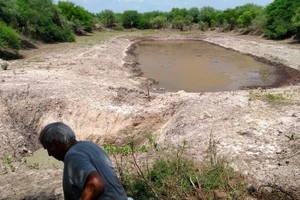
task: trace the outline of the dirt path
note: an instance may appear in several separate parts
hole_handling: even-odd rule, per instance
[[[90,139],[100,144],[112,142],[122,144],[128,135],[151,131],[160,142],[171,141],[179,144],[186,140],[191,147],[191,154],[200,161],[206,158],[209,140],[212,134],[217,145],[217,156],[226,158],[234,168],[249,176],[254,184],[276,183],[285,187],[298,188],[300,183],[300,84],[273,89],[210,93],[187,93],[183,91],[159,94],[151,92],[149,97],[145,87],[145,78],[138,76],[139,72],[135,67],[135,57],[126,53],[132,43],[137,40],[132,37],[116,37],[104,43],[85,46],[73,46],[66,48],[61,45],[53,46],[53,51],[46,48],[39,49],[39,54],[29,53],[26,59],[9,62],[9,70],[0,70],[0,111],[1,115],[0,128],[0,149],[2,173],[0,180],[0,197],[6,199],[45,199],[49,197],[62,198],[60,180],[60,170],[46,169],[24,169],[24,165],[17,165],[14,173],[9,171],[10,164],[4,161],[9,155],[27,153],[38,149],[37,134],[42,126],[53,121],[63,121],[73,128],[80,139]],[[277,64],[288,66],[292,69],[300,70],[300,45],[268,41],[253,37],[219,34],[207,34],[198,36],[179,36],[159,37],[159,39],[200,39],[264,59]],[[271,95],[284,97],[278,102],[270,103],[267,97]],[[140,137],[136,141],[143,141]]]

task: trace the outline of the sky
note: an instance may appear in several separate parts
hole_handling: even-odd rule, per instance
[[[126,10],[135,10],[140,13],[152,11],[160,11],[169,12],[173,8],[184,8],[188,9],[194,7],[201,8],[205,6],[209,6],[219,10],[224,10],[228,8],[233,8],[243,5],[247,3],[251,3],[262,6],[265,6],[273,2],[273,0],[60,0],[63,1],[67,1],[72,2],[76,5],[80,6],[93,13],[98,13],[106,9],[114,11],[116,13],[122,13]],[[54,0],[54,4],[58,2],[58,0]]]

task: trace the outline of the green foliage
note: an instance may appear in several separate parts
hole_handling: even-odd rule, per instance
[[[7,49],[12,49],[16,51],[20,49],[20,39],[16,31],[10,27],[8,26],[4,23],[0,21],[0,50]]]
[[[292,22],[294,25],[296,30],[295,31],[296,38],[300,40],[300,6],[299,6],[296,11],[296,13],[292,18]]]
[[[297,10],[299,9],[300,5],[300,1],[298,0],[275,0],[273,3],[269,4],[266,8],[267,19],[266,26],[264,32],[265,36],[272,39],[283,39],[291,36],[297,33],[297,23],[293,23],[293,17],[297,16]]]
[[[159,188],[158,193],[162,195],[173,196],[177,195],[177,198],[183,197],[185,192],[190,193],[193,189],[192,185],[190,181],[190,177],[197,177],[197,169],[193,162],[190,160],[182,158],[176,158],[178,157],[172,158],[165,158],[157,159],[149,172],[149,178],[154,185]]]
[[[199,12],[198,20],[203,23],[207,25],[209,27],[211,27],[214,22],[216,22],[216,16],[217,12],[214,8],[206,6],[206,7],[201,8]]]
[[[262,13],[263,8],[259,6],[252,4],[246,4],[242,6],[236,8],[237,16],[237,22],[239,27],[249,27],[252,23],[253,20]]]
[[[185,8],[172,8],[170,12],[169,14],[168,12],[168,20],[172,21],[177,18],[181,18],[184,19],[188,14],[188,10]]]
[[[166,28],[168,24],[168,22],[167,17],[163,16],[157,16],[150,21],[151,28],[158,29]]]
[[[62,29],[59,27],[53,24],[47,24],[49,25],[42,26],[37,28],[38,32],[43,36],[43,41],[47,42],[48,43],[59,42],[63,42],[67,41],[72,42],[70,41],[75,41],[75,39],[70,29]]]
[[[235,172],[233,170],[225,165],[225,163],[220,163],[218,164],[212,168],[208,169],[205,169],[202,173],[201,177],[200,178],[200,182],[202,183],[202,187],[207,191],[210,191],[216,188],[225,188],[227,187],[227,183],[228,177],[229,177]]]
[[[72,33],[61,16],[57,7],[53,4],[51,0],[17,0],[18,22],[18,28],[21,33],[29,37],[51,43],[56,42],[67,42],[74,41],[75,39]]]
[[[124,11],[122,17],[122,24],[124,28],[137,28],[140,18],[140,14],[135,10],[126,10],[128,11]]]
[[[8,173],[16,171],[15,170],[15,168],[13,164],[15,162],[15,158],[11,155],[7,155],[9,156],[4,156],[2,159],[2,163],[4,167],[4,173]]]
[[[259,33],[263,32],[266,37],[273,39],[281,39],[295,35],[300,38],[300,0],[276,0],[265,8],[252,4],[247,4],[231,9],[227,9],[223,11],[216,10],[211,7],[198,8],[194,7],[189,9],[183,8],[174,8],[169,12],[164,12],[156,11],[143,13],[139,13],[135,10],[128,10],[121,13],[115,13],[110,10],[105,10],[95,15],[69,1],[59,1],[57,5],[53,4],[53,0],[0,0],[0,20],[16,30],[21,34],[31,38],[48,42],[56,42],[75,41],[72,31],[77,34],[84,34],[92,31],[96,20],[102,23],[104,27],[116,30],[121,30],[129,28],[148,29],[163,29],[169,27],[181,30],[187,30],[194,24],[199,24],[201,30],[217,27],[228,31],[242,28],[244,30]],[[9,42],[0,40],[2,47]]]
[[[269,93],[265,94],[266,101],[267,100],[271,102],[277,101],[281,101],[285,100],[285,96],[284,98],[283,94],[274,94]]]
[[[97,14],[97,16],[102,24],[107,28],[112,28],[116,26],[116,17],[113,11],[111,10],[105,10]]]
[[[250,101],[253,100],[257,99],[269,102],[270,103],[281,103],[286,101],[287,99],[288,98],[283,95],[285,94],[279,93],[270,93],[250,92],[249,95],[249,99]]]
[[[114,154],[126,156],[131,155],[133,153],[143,152],[147,152],[147,147],[144,145],[143,145],[139,147],[132,148],[132,144],[130,144],[122,146],[117,146],[109,144],[104,144],[103,147],[105,151],[109,154],[113,155]]]
[[[14,26],[17,22],[17,14],[18,14],[16,10],[16,4],[17,0],[0,0],[0,19],[4,21],[6,24]]]
[[[221,16],[222,16],[223,20],[223,24],[225,24],[224,28],[230,31],[235,29],[237,25],[237,14],[236,9],[228,9],[224,11]]]
[[[172,21],[172,28],[181,30],[182,32],[185,25],[185,19],[181,16],[176,16]]]
[[[151,20],[153,19],[161,13],[159,12],[148,12],[140,14],[140,18],[138,23],[137,28],[142,29],[150,29],[151,27]]]
[[[134,199],[167,199],[171,197],[174,199],[183,199],[187,193],[191,193],[193,189],[191,181],[191,177],[195,177],[197,172],[198,172],[192,160],[187,159],[182,156],[184,151],[186,150],[186,142],[183,145],[174,150],[171,154],[163,155],[158,156],[153,162],[153,165],[149,166],[144,170],[138,171],[138,175],[133,172],[124,174],[123,182],[126,188],[129,195],[134,197]],[[153,143],[153,147],[157,150],[154,151],[160,151],[156,143]]]
[[[208,199],[213,198],[213,194],[215,190],[223,191],[227,193],[230,198],[242,198],[245,190],[245,182],[243,177],[236,173],[224,162],[217,162],[212,165],[199,165],[190,157],[186,154],[189,147],[187,141],[178,146],[170,145],[161,145],[157,144],[151,135],[147,135],[148,145],[142,145],[141,147],[135,146],[133,142],[129,142],[126,146],[120,147],[109,145],[104,145],[105,150],[116,159],[117,167],[123,184],[129,196],[137,200],[150,199]],[[147,159],[136,159],[139,156]],[[151,154],[151,161],[147,160]],[[129,164],[133,162],[133,166]]]
[[[192,19],[192,23],[198,23],[199,21],[199,15],[200,13],[198,8],[197,7],[193,7],[188,10],[188,14],[191,18]]]
[[[256,31],[258,33],[263,33],[265,27],[267,22],[267,18],[265,13],[265,9],[263,9],[260,14],[259,14],[253,19],[251,24],[249,28],[253,31]]]
[[[83,30],[84,31],[91,32],[92,30],[93,25],[94,21],[94,17],[91,13],[87,11],[83,8],[79,6],[77,6],[73,3],[71,2],[67,2],[59,1],[58,4],[58,8],[63,12],[61,12],[66,18],[66,19],[70,21],[74,32],[78,34],[81,34]]]

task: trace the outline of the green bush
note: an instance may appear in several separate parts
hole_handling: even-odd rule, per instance
[[[116,24],[116,17],[113,11],[108,9],[106,10],[105,10],[101,12],[96,15],[99,20],[103,25],[104,27],[109,28],[114,28]]]
[[[0,21],[0,50],[7,49],[11,49],[15,51],[19,50],[21,45],[20,39],[19,36],[15,30],[8,26],[4,23]]]
[[[229,197],[242,198],[245,193],[244,191],[246,188],[244,178],[234,171],[224,162],[217,162],[213,164],[202,165],[198,164],[186,154],[188,149],[187,143],[183,141],[183,144],[176,147],[172,145],[159,145],[150,138],[150,145],[140,147],[134,146],[132,142],[122,147],[115,147],[111,145],[103,145],[106,151],[115,158],[117,169],[123,184],[129,196],[137,200],[145,200],[158,199],[162,200],[177,199],[208,199],[213,198],[214,190],[224,191]],[[144,158],[146,159],[138,159],[139,155]],[[147,158],[151,155],[150,162]]]
[[[128,11],[124,11],[122,15],[122,24],[124,28],[137,28],[140,18],[141,15],[135,10],[126,10]]]
[[[83,8],[79,6],[77,6],[73,3],[71,2],[67,2],[59,1],[58,3],[58,7],[61,11],[62,15],[64,15],[66,19],[70,21],[72,25],[72,28],[75,33],[81,34],[83,30],[84,31],[91,32],[94,22],[94,16],[89,12]]]
[[[12,26],[16,24],[17,22],[17,17],[18,13],[16,11],[16,4],[17,0],[0,0],[0,20],[1,20],[7,24]]]
[[[41,39],[45,42],[49,43],[60,42],[71,42],[75,41],[75,38],[70,29],[63,29],[53,24],[47,24],[49,25],[39,27],[38,26],[37,31],[42,38]]]
[[[195,161],[188,153],[189,147],[187,142],[183,142],[182,145],[175,146],[170,144],[159,144],[155,142],[151,136],[146,136],[149,144],[140,146],[134,145],[133,139],[127,145],[123,146],[104,145],[105,150],[114,158],[116,168],[126,191],[128,195],[132,197],[136,200],[175,200],[179,199],[192,200],[201,199],[205,200],[220,199],[245,199],[251,196],[261,200],[274,199],[298,199],[295,193],[286,188],[282,188],[274,183],[257,188],[252,185],[248,188],[248,179],[239,173],[234,171],[224,159],[220,159],[217,153],[217,145],[211,134],[205,157],[208,158],[200,163]],[[139,137],[139,143],[142,142]]]
[[[264,34],[267,38],[276,39],[282,39],[290,37],[295,34],[297,33],[297,23],[293,22],[293,18],[295,17],[300,6],[300,1],[298,0],[275,0],[273,3],[269,4],[266,8],[267,19],[266,26],[264,30]]]
[[[56,5],[53,4],[51,0],[30,0],[32,1],[24,0],[18,0],[17,4],[18,18],[18,27],[20,32],[25,35],[29,37],[47,42],[70,42],[76,40],[72,33],[65,20],[60,13],[60,12]]]
[[[297,36],[294,38],[300,40],[300,6],[299,6],[296,11],[295,17],[294,15],[292,18],[292,22],[294,25],[296,30],[295,35]]]
[[[123,182],[127,190],[128,194],[136,199],[169,199],[170,196],[174,199],[184,199],[189,194],[190,196],[193,192],[193,186],[191,181],[196,180],[195,177],[200,174],[194,163],[190,160],[185,158],[173,157],[162,157],[154,160],[153,164],[148,170],[144,170],[143,173],[146,176],[142,179],[141,174],[130,173],[126,174]]]

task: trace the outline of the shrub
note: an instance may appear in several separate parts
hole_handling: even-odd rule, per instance
[[[296,25],[297,24],[293,23],[293,18],[296,14],[297,10],[300,6],[300,1],[298,0],[288,0],[290,1],[282,0],[275,0],[273,3],[269,4],[266,8],[267,19],[266,26],[264,32],[265,36],[272,39],[283,39],[291,36],[295,34],[296,32]]]
[[[7,49],[12,49],[15,51],[16,51],[20,49],[21,44],[19,36],[15,30],[8,26],[4,23],[0,21],[0,50]]]
[[[205,199],[209,200],[216,199],[247,199],[252,196],[262,200],[277,199],[299,199],[294,191],[289,189],[283,188],[274,183],[261,186],[257,188],[251,185],[247,188],[247,179],[239,173],[234,171],[224,159],[221,159],[216,155],[217,145],[211,133],[206,157],[211,161],[209,162],[203,161],[201,164],[196,162],[187,153],[189,148],[187,142],[183,142],[182,145],[175,146],[173,145],[160,145],[148,136],[148,145],[143,145],[139,147],[134,144],[133,140],[124,146],[104,145],[105,150],[114,157],[119,175],[127,193],[136,200],[170,200],[183,199],[188,200]]]
[[[49,24],[45,26],[38,27],[37,30],[43,41],[48,43],[61,42],[71,42],[75,41],[75,38],[71,30],[66,28],[64,29],[53,24]]]
[[[262,100],[271,103],[280,103],[287,102],[288,99],[287,98],[284,94],[280,93],[274,93],[258,92],[254,92],[250,91],[249,94],[249,101],[259,99],[257,100]]]
[[[58,4],[58,8],[63,12],[61,12],[66,18],[68,20],[71,22],[73,31],[78,34],[81,34],[83,30],[84,31],[91,32],[92,30],[93,23],[94,17],[92,14],[83,8],[79,6],[77,6],[73,3],[71,2],[67,2],[59,1]]]
[[[18,28],[20,32],[25,35],[32,38],[44,41],[49,43],[58,42],[70,42],[76,40],[70,29],[67,23],[60,13],[60,11],[57,6],[53,4],[51,0],[36,0],[32,1],[24,0],[18,0],[17,4],[18,18]]]
[[[128,195],[137,200],[152,199],[213,199],[214,197],[214,191],[221,191],[227,194],[229,198],[242,198],[245,193],[246,188],[244,178],[237,173],[224,162],[217,162],[213,164],[201,164],[197,163],[191,158],[187,154],[188,147],[186,142],[176,147],[172,145],[164,145],[160,146],[152,141],[150,146],[135,147],[132,143],[123,147],[113,147],[110,145],[104,145],[108,153],[114,157],[117,164],[117,168],[122,181]],[[151,156],[150,161],[147,159]]]
[[[7,70],[8,68],[8,64],[6,63],[2,63],[1,66],[3,70]]]

